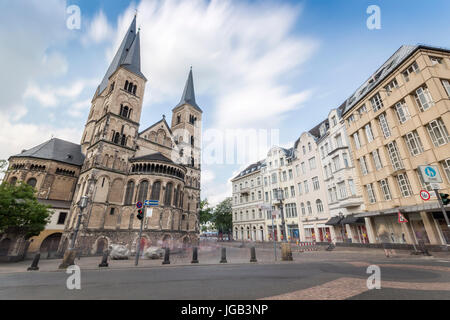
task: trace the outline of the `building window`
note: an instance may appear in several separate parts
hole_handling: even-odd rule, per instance
[[[292,180],[293,178],[293,173],[292,169],[289,169],[288,173],[289,175],[289,180]]]
[[[388,184],[388,180],[387,179],[383,179],[379,181],[380,189],[381,189],[383,193],[384,199],[386,201],[392,200],[390,189]]]
[[[158,200],[159,202],[160,198],[161,182],[157,181],[153,183],[152,188],[151,196],[151,200]]]
[[[401,124],[405,122],[411,118],[408,108],[404,100],[401,101],[395,104],[395,109],[398,119],[400,123]]]
[[[387,145],[386,148],[387,148],[390,159],[391,162],[394,169],[395,170],[399,170],[404,168],[404,166],[401,160],[400,155],[398,150],[397,145],[395,141],[393,141]]]
[[[412,192],[408,177],[407,176],[406,174],[401,174],[397,175],[397,180],[399,187],[400,190],[403,197],[408,197],[412,195]]]
[[[391,82],[384,87],[384,89],[386,90],[388,97],[390,94],[393,90],[394,89],[399,87],[396,79],[394,78]]]
[[[427,87],[425,86],[421,87],[416,90],[415,99],[420,111],[423,112],[427,110],[432,106],[434,105],[434,103],[430,93]]]
[[[371,104],[374,112],[376,112],[382,108],[383,106],[383,104],[380,96],[378,92],[377,94],[370,99]]]
[[[355,117],[355,116],[356,115],[352,114],[348,117],[347,121],[349,125],[356,120]]]
[[[312,209],[310,201],[307,201],[307,206],[308,214],[311,215],[312,213]]]
[[[428,124],[427,125],[427,129],[431,138],[432,141],[435,147],[438,147],[444,145],[448,143],[450,138],[447,130],[446,127],[441,118],[432,121]]]
[[[450,84],[449,80],[444,79],[443,81],[442,79],[442,83],[449,97],[450,97]]]
[[[433,66],[437,64],[441,64],[443,63],[443,59],[440,57],[433,56],[429,56],[431,62]]]
[[[30,178],[27,182],[27,184],[33,187],[34,188],[36,187],[37,181],[35,178]]]
[[[380,170],[383,166],[380,158],[378,149],[374,149],[376,150],[372,151],[372,155],[374,163],[376,170]]]
[[[403,71],[402,74],[405,80],[405,82],[408,82],[412,73],[419,73],[420,71],[418,66],[416,62],[413,62],[410,66]]]
[[[340,161],[339,156],[336,156],[332,158],[333,163],[334,167],[334,171],[336,172],[336,171],[340,170]]]
[[[276,184],[277,182],[277,174],[276,173],[272,173],[272,177],[271,181],[272,179],[272,184]]]
[[[366,190],[369,202],[371,203],[375,203],[376,201],[375,192],[374,194],[373,185],[371,184],[369,184],[365,186],[366,188]]]
[[[319,180],[318,177],[313,177],[312,179],[313,185],[313,189],[315,190],[319,190],[320,188]]]
[[[408,133],[403,137],[408,147],[411,156],[415,156],[420,154],[424,152],[423,146],[421,142],[420,138],[416,130],[413,131]]]
[[[384,137],[385,138],[389,138],[391,135],[388,123],[386,118],[386,114],[384,113],[382,114],[380,114],[380,116],[378,118],[381,130],[382,130]]]
[[[306,165],[303,161],[301,164],[302,172],[302,174],[306,174]]]
[[[316,164],[315,157],[314,157],[310,159],[309,160],[309,164],[310,170],[316,169]]]
[[[306,213],[305,207],[304,203],[301,203],[301,207],[302,215],[304,216]]]
[[[307,182],[305,179],[304,184],[305,193],[308,193],[309,191],[308,180]]]
[[[322,201],[319,199],[317,199],[316,202],[317,211],[318,213],[322,213],[324,210]]]
[[[339,191],[340,199],[345,199],[347,196],[345,182],[342,182],[337,184],[338,186]]]
[[[298,187],[299,195],[302,195],[302,183],[300,183],[302,182],[298,183]]]
[[[125,205],[129,205],[132,204],[134,189],[134,183],[133,181],[129,181],[127,184],[125,199]]]
[[[369,143],[373,141],[374,139],[374,137],[372,129],[370,123],[366,125],[365,126],[365,131],[367,139],[367,140]]]
[[[367,109],[365,104],[361,106],[357,111],[358,112],[360,116],[368,111],[367,110]]]
[[[290,187],[291,197],[295,197],[295,187],[293,186]]]
[[[442,162],[441,163],[443,167],[444,171],[446,175],[447,179],[449,182],[450,184],[450,158],[447,159]]]
[[[67,212],[60,212],[59,215],[57,223],[59,225],[64,225],[67,215]]]
[[[366,175],[368,174],[368,170],[365,158],[365,156],[364,156],[360,158],[359,161],[362,175]]]
[[[343,159],[345,168],[347,168],[351,165],[349,165],[349,161],[347,153],[343,153]]]
[[[142,181],[139,186],[138,195],[137,201],[144,202],[144,200],[146,200],[148,189],[148,181]]]
[[[355,185],[353,179],[349,179],[351,180],[348,180],[349,187],[351,195],[354,195],[352,196],[356,195],[356,190]]]
[[[360,149],[361,147],[361,145],[358,132],[356,132],[353,134],[353,138],[355,145],[356,149]]]

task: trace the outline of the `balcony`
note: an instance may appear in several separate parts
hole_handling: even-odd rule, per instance
[[[242,195],[249,195],[250,191],[250,188],[248,187],[244,187],[240,189],[241,196]]]

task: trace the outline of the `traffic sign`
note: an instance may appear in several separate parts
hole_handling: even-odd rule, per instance
[[[442,183],[443,181],[438,168],[437,166],[429,165],[425,166],[419,166],[418,168],[425,183]]]
[[[428,201],[431,197],[430,193],[426,190],[421,190],[420,193],[420,197],[423,199],[421,200]]]
[[[145,206],[157,206],[159,205],[159,201],[157,200],[145,200],[144,203]]]
[[[400,212],[399,210],[398,215],[398,222],[401,223],[407,223],[408,221]]]
[[[137,209],[138,208],[142,208],[143,205],[142,202],[138,201],[136,204]]]

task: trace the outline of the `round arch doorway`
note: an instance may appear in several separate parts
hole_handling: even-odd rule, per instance
[[[42,242],[40,248],[40,252],[42,256],[47,256],[47,259],[56,257],[58,248],[62,235],[62,233],[53,233],[45,238]]]

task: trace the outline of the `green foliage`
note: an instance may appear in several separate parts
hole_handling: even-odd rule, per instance
[[[0,173],[5,173],[7,171],[8,165],[8,161],[6,160],[0,160]]]
[[[14,185],[5,182],[0,185],[0,233],[5,232],[11,232],[25,235],[27,239],[38,234],[43,230],[50,219],[51,214],[50,207],[39,203],[36,198],[34,188],[22,182]]]
[[[221,202],[215,207],[212,220],[215,226],[219,233],[229,233],[232,229],[232,198],[227,198]]]
[[[199,221],[200,225],[202,225],[208,222],[210,222],[212,221],[213,213],[213,208],[209,207],[209,204],[207,199],[203,200],[201,200],[200,205],[199,217]]]

